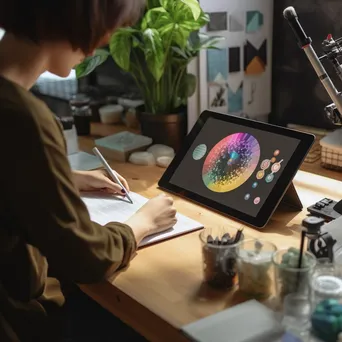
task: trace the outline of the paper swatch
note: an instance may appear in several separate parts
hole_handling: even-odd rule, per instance
[[[259,49],[254,46],[248,39],[244,47],[245,74],[248,75],[256,75],[260,74],[264,72],[267,64],[267,40],[264,40]]]
[[[264,22],[263,14],[259,11],[247,11],[246,14],[246,32],[249,33],[253,33],[259,31],[262,26]]]
[[[217,49],[213,50],[208,50],[207,53],[207,65],[208,73],[207,77],[208,77],[207,81],[210,83],[211,82],[216,82],[222,80],[227,80],[228,76],[228,53],[227,49]]]

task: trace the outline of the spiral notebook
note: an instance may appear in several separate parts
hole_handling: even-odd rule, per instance
[[[133,201],[132,205],[127,199],[105,194],[93,193],[87,193],[82,195],[82,199],[86,205],[90,214],[91,220],[100,224],[104,225],[110,222],[124,222],[146,203],[148,199],[134,192],[130,192],[130,196]],[[183,215],[178,213],[177,216],[178,221],[177,224],[164,232],[146,237],[140,244],[139,247],[145,246],[154,243],[203,228],[202,224],[191,219]]]

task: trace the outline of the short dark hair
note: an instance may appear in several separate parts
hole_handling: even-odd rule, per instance
[[[122,26],[129,26],[135,23],[139,18],[145,7],[145,0],[0,0],[0,27],[7,32],[12,33],[20,37],[29,39],[39,43],[45,41],[65,40],[70,42],[74,49],[80,48],[85,54],[89,53],[96,48],[101,45],[102,41],[107,34]]]

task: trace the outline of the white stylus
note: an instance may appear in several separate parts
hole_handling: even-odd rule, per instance
[[[123,185],[117,176],[115,171],[110,167],[108,163],[97,148],[95,147],[93,150],[94,154],[98,157],[108,173],[116,183],[120,185],[125,192],[125,193],[132,205],[133,203],[133,202],[129,195],[127,190]]]

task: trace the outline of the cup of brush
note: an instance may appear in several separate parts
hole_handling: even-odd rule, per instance
[[[237,283],[236,258],[236,248],[243,238],[243,229],[237,229],[228,226],[226,227],[208,227],[201,231],[200,236],[202,247],[203,263],[204,281],[211,286],[218,289],[232,289]]]
[[[273,255],[272,260],[275,267],[275,282],[278,299],[279,299],[281,304],[286,296],[292,293],[300,294],[305,296],[309,296],[310,290],[310,285],[317,260],[314,255],[307,251],[299,251],[301,250],[290,246],[290,248],[276,251]]]

